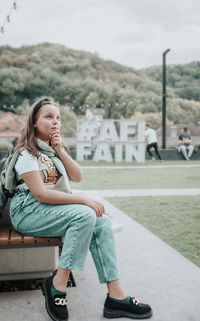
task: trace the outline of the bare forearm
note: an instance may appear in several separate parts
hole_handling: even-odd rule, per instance
[[[62,162],[64,166],[71,181],[78,182],[80,182],[82,179],[82,174],[80,166],[63,150],[61,150],[58,155]]]
[[[47,190],[45,189],[40,195],[37,199],[38,201],[49,204],[83,204],[92,208],[96,213],[96,217],[101,217],[105,211],[103,204],[98,201],[91,199],[86,196],[82,195],[76,195],[68,194],[63,192],[52,190]]]
[[[21,175],[22,178],[37,201],[48,204],[83,204],[92,208],[96,213],[98,217],[102,216],[105,211],[104,207],[101,203],[101,202],[94,200],[84,195],[72,194],[67,193],[60,191],[52,189],[47,189],[40,175],[40,171],[31,171],[33,172],[28,172]]]
[[[87,198],[81,195],[76,195],[70,194],[56,190],[46,189],[39,195],[35,195],[37,200],[40,202],[50,204],[85,204],[86,199]]]

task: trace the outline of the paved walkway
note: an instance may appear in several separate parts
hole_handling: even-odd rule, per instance
[[[81,166],[82,169],[117,169],[141,169],[148,168],[146,169],[159,168],[176,168],[183,167],[181,168],[190,167],[200,167],[200,164],[188,164],[172,165],[174,164],[169,165],[165,165],[165,163],[160,163],[160,165],[142,165],[134,166],[130,165],[124,166],[114,166],[112,165],[108,166],[104,165],[100,166]]]
[[[115,234],[121,272],[121,280],[124,287],[128,293],[137,297],[143,302],[147,302],[152,306],[154,314],[150,321],[200,321],[200,269],[153,234],[103,198],[105,194],[105,191],[86,191],[91,195],[103,201],[107,210],[118,224],[124,228],[119,232]],[[99,321],[105,320],[102,316],[102,310],[107,290],[105,285],[100,285],[98,279],[96,271],[90,254],[88,256],[84,271],[73,273],[77,287],[68,289],[68,303],[70,316],[69,320],[78,321]],[[44,298],[39,290],[0,294],[0,320],[19,321],[46,321],[50,320],[44,309]],[[179,192],[190,193],[190,190],[180,189],[173,189],[173,195],[192,195],[190,194],[175,194]],[[136,196],[146,193],[150,193],[150,190],[140,190],[140,193],[135,190],[130,190]],[[117,191],[118,196],[126,196],[127,191]],[[116,191],[110,191],[110,195],[116,195]],[[154,195],[158,195],[159,190],[154,190]],[[192,189],[196,192],[199,193],[199,189]],[[106,191],[106,196],[108,196],[108,191]],[[121,318],[122,321],[128,320]]]
[[[167,188],[169,189],[130,189],[116,190],[118,189],[113,190],[109,190],[105,189],[106,190],[75,190],[75,192],[87,194],[94,197],[126,197],[147,196],[170,196],[192,195],[190,196],[200,195],[200,188],[177,188],[173,189]]]

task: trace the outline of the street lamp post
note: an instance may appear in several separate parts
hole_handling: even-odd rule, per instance
[[[166,55],[170,50],[171,49],[167,49],[163,54],[163,65],[162,82],[162,148],[165,149],[166,149],[166,95],[167,97],[166,92]]]

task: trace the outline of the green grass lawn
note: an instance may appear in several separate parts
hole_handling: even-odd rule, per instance
[[[76,189],[131,189],[154,188],[195,188],[200,187],[200,167],[170,167],[166,168],[161,165],[159,168],[141,168],[143,167],[128,169],[105,169],[101,168],[95,169],[85,169],[82,167],[83,174],[83,178],[82,182],[78,183],[72,183],[72,188]],[[193,162],[189,162],[190,165]]]
[[[200,196],[160,196],[158,197],[141,197],[107,198],[111,203],[126,213],[131,217],[171,246],[173,247],[183,255],[197,265],[200,266],[200,212],[199,208],[200,200]]]

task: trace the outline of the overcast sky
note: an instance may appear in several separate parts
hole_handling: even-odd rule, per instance
[[[200,60],[200,0],[83,0],[17,0],[17,9],[11,12],[11,22],[5,24],[5,30],[4,34],[0,33],[0,45],[9,45],[17,47],[24,45],[38,44],[44,42],[49,42],[62,44],[69,48],[88,51],[93,53],[96,52],[104,59],[111,60],[133,67],[137,69],[162,64],[162,52],[169,47],[171,50],[167,55],[167,64],[180,64]],[[0,26],[3,24],[14,0],[0,0]]]

